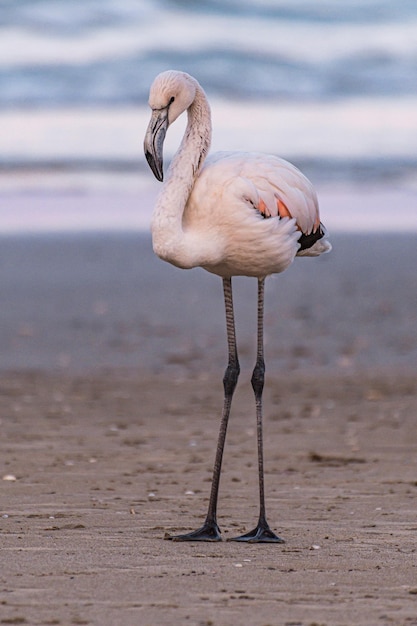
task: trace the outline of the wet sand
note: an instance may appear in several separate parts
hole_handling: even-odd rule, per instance
[[[221,406],[222,378],[226,352],[220,279],[198,270],[184,273],[153,258],[148,236],[111,235],[4,237],[0,252],[1,328],[0,398],[1,540],[0,624],[194,625],[326,625],[417,624],[416,498],[417,494],[417,312],[417,236],[333,236],[334,252],[319,259],[298,259],[289,271],[268,281],[266,312],[267,381],[265,403],[267,509],[271,526],[287,541],[284,545],[185,544],[163,541],[165,531],[183,532],[200,524],[206,509]],[[255,349],[256,281],[236,280],[237,326],[242,372],[232,410],[219,503],[219,521],[225,539],[253,527],[257,514],[255,416],[249,382]]]

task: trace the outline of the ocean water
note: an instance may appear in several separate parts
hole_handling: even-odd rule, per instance
[[[142,142],[148,119],[147,95],[155,74],[169,68],[182,69],[194,75],[204,87],[211,101],[214,127],[213,149],[242,149],[268,151],[290,159],[302,168],[316,183],[398,187],[417,195],[417,4],[416,0],[249,0],[0,0],[0,222],[6,196],[63,190],[68,193],[108,189],[136,190],[153,184],[142,153]],[[167,139],[167,160],[177,146],[183,127],[178,121]]]
[[[156,73],[168,67],[177,67],[196,75],[212,97],[220,97],[262,100],[274,98],[323,101],[360,96],[374,98],[390,96],[401,97],[417,94],[417,5],[414,0],[312,0],[210,0],[188,2],[177,0],[0,0],[0,105],[2,109],[13,107],[120,106],[146,104],[149,85]]]

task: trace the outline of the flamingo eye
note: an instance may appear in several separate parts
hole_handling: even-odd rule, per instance
[[[173,96],[172,96],[169,101],[168,106],[169,106],[175,101],[175,97]]]

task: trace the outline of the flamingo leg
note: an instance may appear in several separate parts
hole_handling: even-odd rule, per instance
[[[244,535],[229,539],[231,541],[235,541],[255,543],[259,542],[266,543],[284,543],[284,540],[275,534],[270,528],[266,519],[264,480],[263,443],[262,413],[262,396],[264,384],[265,372],[263,331],[264,319],[264,278],[258,278],[258,321],[257,344],[257,359],[252,375],[251,382],[255,397],[257,428],[258,462],[259,480],[259,490],[260,506],[258,524],[254,529]]]
[[[231,278],[224,278],[223,282],[228,348],[228,364],[223,378],[224,394],[224,402],[216,452],[208,510],[205,522],[202,527],[190,533],[171,536],[167,534],[166,539],[177,541],[222,541],[217,521],[217,507],[222,461],[229,417],[233,395],[236,387],[240,371],[237,350],[233,303]]]

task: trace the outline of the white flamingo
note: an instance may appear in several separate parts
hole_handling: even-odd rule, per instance
[[[170,70],[158,75],[151,86],[149,101],[152,114],[144,142],[145,156],[156,178],[163,181],[163,144],[167,129],[185,110],[188,114],[188,122],[182,142],[169,167],[167,179],[157,200],[152,221],[153,249],[159,257],[181,268],[201,267],[223,278],[228,348],[228,364],[223,378],[224,401],[207,516],[202,527],[190,533],[166,537],[178,541],[220,541],[221,537],[217,521],[217,502],[224,445],[232,398],[240,371],[236,343],[231,278],[236,275],[252,276],[258,278],[258,313],[257,358],[251,381],[255,397],[257,426],[260,507],[258,524],[253,530],[232,540],[254,542],[284,542],[268,526],[265,509],[262,424],[262,394],[264,383],[263,315],[264,305],[264,282],[266,276],[284,271],[297,255],[317,256],[331,249],[325,230],[320,222],[317,196],[309,180],[293,165],[274,156],[259,153],[225,152],[217,153],[206,159],[211,140],[211,114],[207,97],[198,82],[187,73]]]

